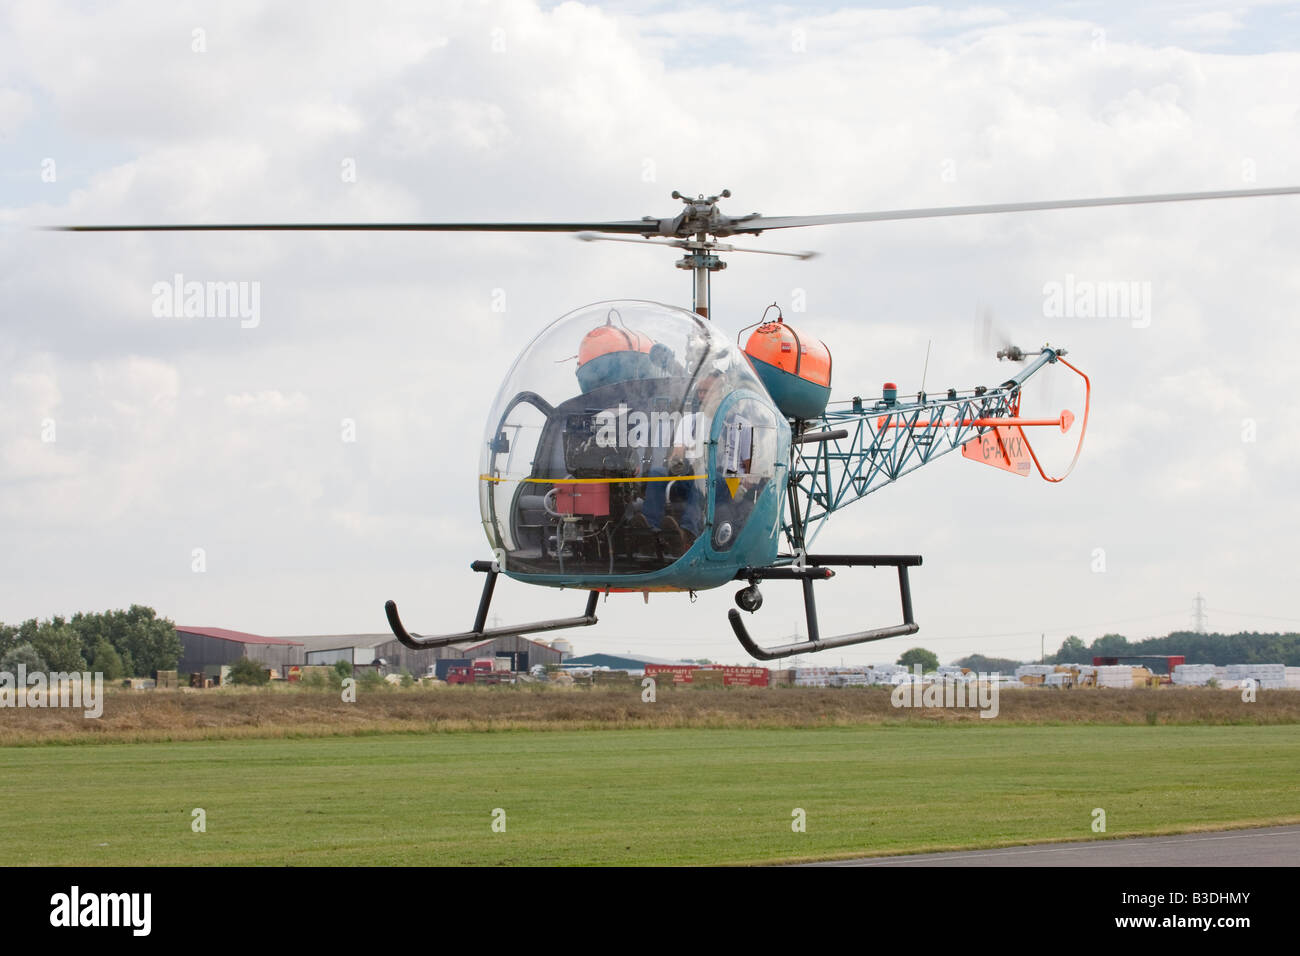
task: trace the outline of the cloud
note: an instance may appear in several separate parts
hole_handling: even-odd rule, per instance
[[[623,219],[675,213],[668,191],[734,190],[728,211],[794,214],[1277,184],[1293,181],[1300,129],[1290,86],[1300,62],[1294,51],[1207,53],[1220,39],[1261,44],[1256,12],[1155,27],[1116,6],[1076,19],[977,6],[879,11],[705,5],[687,18],[662,6],[511,3],[439,9],[316,4],[311,17],[260,3],[168,7],[19,4],[0,34],[0,127],[8,155],[55,156],[59,185],[15,171],[4,217],[21,225],[49,222]],[[0,295],[8,339],[0,352],[0,529],[10,542],[0,620],[147,599],[174,617],[227,621],[270,634],[382,629],[382,599],[398,596],[422,630],[465,628],[478,599],[467,562],[485,555],[475,479],[488,406],[515,355],[549,320],[587,302],[622,296],[688,303],[689,276],[671,266],[678,252],[546,235],[319,234],[71,235],[0,232]],[[1093,419],[1078,472],[1060,487],[1022,481],[949,457],[837,515],[818,544],[840,550],[930,550],[913,583],[922,635],[845,653],[846,659],[894,659],[903,647],[978,633],[1004,637],[941,645],[962,652],[1035,654],[1039,629],[1148,617],[1208,592],[1216,604],[1275,613],[1297,519],[1268,503],[1295,471],[1293,303],[1300,299],[1295,198],[830,227],[768,234],[742,244],[823,252],[808,263],[732,253],[712,285],[715,317],[733,335],[776,299],[799,328],[828,342],[835,356],[837,398],[873,394],[886,379],[917,390],[929,342],[928,389],[995,382],[1008,368],[971,348],[976,314],[987,305],[1023,348],[1051,341],[1095,378]],[[602,603],[602,625],[575,637],[581,647],[739,658],[725,621],[731,588],[685,599]],[[190,280],[260,282],[261,322],[154,319],[149,290],[179,272]],[[1065,277],[1152,284],[1152,323],[1045,316],[1042,286]],[[828,583],[819,602],[827,634],[887,622],[897,611],[888,581],[861,570]],[[574,596],[504,583],[498,592],[503,620],[574,614]],[[772,585],[754,630],[774,639],[802,625],[796,592]],[[193,576],[188,554],[208,547],[211,573]],[[1107,576],[1089,570],[1097,546],[1113,557]],[[57,420],[57,442],[41,442],[42,418]],[[1258,421],[1256,441],[1241,441],[1244,418]],[[989,581],[1013,588],[1010,599],[991,598]],[[192,50],[194,27],[206,29],[206,52]],[[1078,400],[1062,379],[1055,405]]]

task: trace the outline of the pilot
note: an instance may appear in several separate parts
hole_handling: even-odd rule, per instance
[[[647,482],[642,511],[633,521],[633,526],[654,528],[664,533],[672,546],[679,543],[673,538],[680,538],[680,553],[688,549],[702,531],[704,520],[702,496],[696,480],[685,479],[677,483],[661,480]],[[700,452],[709,436],[709,416],[702,410],[717,403],[726,376],[719,370],[713,369],[700,379],[695,390],[696,410],[683,413],[671,438],[671,448],[664,466],[650,468],[648,477],[659,479],[692,474],[693,464],[705,461]],[[681,504],[680,521],[667,514],[667,490],[671,483],[674,502]],[[666,436],[654,435],[653,439],[659,445]]]

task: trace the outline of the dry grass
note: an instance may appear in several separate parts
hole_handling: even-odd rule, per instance
[[[337,693],[290,688],[134,692],[109,691],[101,719],[86,720],[79,709],[0,710],[0,745],[63,744],[219,739],[309,737],[461,731],[634,729],[638,728],[801,728],[881,724],[918,725],[943,724],[1256,725],[1300,723],[1300,692],[1264,691],[1254,703],[1243,703],[1238,692],[1179,688],[1083,691],[1004,690],[996,720],[980,719],[977,709],[894,709],[888,691],[880,689],[750,688],[702,689],[660,687],[657,703],[642,703],[638,684],[620,686],[562,689],[551,687],[455,688],[359,691],[357,703],[343,703]]]

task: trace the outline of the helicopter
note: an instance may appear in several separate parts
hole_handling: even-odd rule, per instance
[[[723,240],[781,229],[852,223],[1298,194],[1300,187],[1273,187],[801,216],[727,215],[718,204],[732,192],[692,196],[672,191],[683,207],[676,215],[607,222],[296,223],[89,225],[47,227],[76,232],[279,231],[548,232],[683,250],[675,266],[692,274],[692,308],[640,300],[612,300],[581,307],[550,323],[519,353],[488,412],[478,474],[479,512],[493,558],[469,564],[485,578],[472,628],[458,633],[425,636],[407,630],[392,599],[384,606],[390,629],[403,644],[414,649],[596,625],[598,599],[611,593],[696,592],[741,582],[728,622],[740,644],[754,659],[771,660],[917,633],[908,571],[922,565],[921,554],[829,554],[809,550],[833,513],[951,452],[1016,475],[1061,482],[1078,463],[1088,422],[1092,383],[1059,346],[1025,350],[1008,342],[995,357],[1023,366],[999,384],[902,396],[891,382],[876,396],[831,402],[832,351],[788,322],[775,302],[733,341],[709,321],[712,274],[727,268],[721,253],[759,253],[807,259],[816,254],[739,246]],[[820,635],[813,585],[853,567],[895,568],[902,621],[835,636]],[[520,583],[589,592],[581,616],[486,628],[497,579],[503,574]],[[800,583],[808,636],[790,643],[766,647],[753,639],[741,611],[751,615],[763,606],[760,585],[778,580]],[[1020,413],[1025,384],[1049,364],[1065,367],[1084,384],[1081,414],[1064,409],[1055,417],[1029,418]],[[1068,434],[1078,422],[1073,458],[1062,474],[1047,473],[1026,431],[1051,427]]]

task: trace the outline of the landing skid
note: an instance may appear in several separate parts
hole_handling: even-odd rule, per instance
[[[732,608],[728,614],[732,628],[744,649],[753,657],[760,660],[769,660],[916,633],[920,627],[914,622],[907,568],[922,565],[921,555],[808,555],[802,567],[745,568],[737,573],[737,579],[749,581],[749,587],[737,594],[737,601],[752,612],[762,605],[756,586],[763,580],[799,580],[802,584],[806,614],[808,637],[805,641],[763,649],[752,640],[738,610]],[[824,639],[820,637],[813,588],[814,580],[827,580],[834,575],[831,566],[894,566],[898,569],[899,587],[904,623]]]
[[[472,631],[438,636],[423,636],[407,631],[400,619],[395,601],[386,601],[385,609],[392,632],[402,644],[416,650],[441,647],[456,643],[469,642],[577,627],[591,626],[598,622],[595,613],[600,591],[590,591],[584,614],[579,617],[565,618],[490,629],[484,628],[498,573],[492,561],[474,561],[470,569],[487,575]]]

